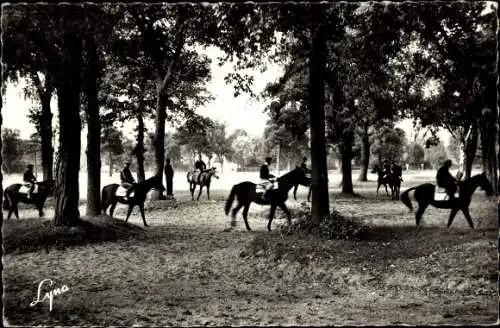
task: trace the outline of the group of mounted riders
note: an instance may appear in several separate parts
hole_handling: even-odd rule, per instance
[[[450,198],[454,198],[457,191],[458,182],[461,177],[455,178],[449,171],[452,165],[452,160],[446,160],[441,167],[437,170],[436,181],[438,186],[445,189],[446,193]],[[276,177],[270,173],[270,166],[272,162],[272,157],[266,157],[264,162],[260,168],[260,175],[261,185],[264,189],[262,199],[267,202],[267,195],[269,190],[273,189]],[[121,185],[127,190],[124,198],[128,199],[133,191],[136,183],[130,169],[131,162],[126,162],[120,174]],[[33,171],[33,164],[28,164],[23,175],[23,181],[28,188],[27,199],[31,198],[37,180]],[[394,161],[390,162],[386,159],[383,164],[384,178],[392,174],[400,178],[400,181],[403,181],[402,174],[402,167]],[[201,174],[206,171],[207,166],[200,156],[194,165],[194,177],[199,182]],[[304,157],[299,167],[303,169],[306,173],[310,173],[310,169],[307,166],[307,157]]]

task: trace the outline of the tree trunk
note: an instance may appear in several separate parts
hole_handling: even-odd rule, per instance
[[[136,157],[137,163],[137,179],[139,183],[145,180],[144,156],[145,149],[144,144],[144,122],[141,109],[137,116],[138,122],[138,127],[137,144],[134,150],[134,153]]]
[[[52,116],[50,104],[52,91],[46,93],[44,98],[42,101],[42,112],[40,122],[41,151],[42,153],[42,168],[43,180],[53,180],[53,154],[54,150],[52,147]]]
[[[108,152],[109,170],[109,177],[112,177],[113,173],[113,165],[112,152],[110,151]]]
[[[325,111],[324,107],[325,99],[325,88],[324,84],[325,80],[326,46],[326,40],[325,31],[319,30],[314,32],[309,61],[310,70],[308,88],[308,100],[310,111],[311,133],[311,179],[312,198],[311,211],[312,219],[317,225],[324,217],[329,216],[328,176],[326,154],[325,121]]]
[[[483,109],[480,124],[481,145],[482,153],[482,157],[483,169],[488,179],[492,185],[494,191],[498,196],[498,191],[496,182],[498,178],[497,169],[498,166],[497,161],[497,157],[495,144],[496,144],[495,138],[496,134],[496,127],[494,123],[497,119],[496,115],[496,110],[492,110],[488,108]]]
[[[38,75],[38,72],[34,71],[31,74],[31,79],[34,84],[40,100],[42,110],[38,122],[40,129],[42,160],[42,180],[53,180],[53,152],[54,152],[52,144],[52,116],[50,102],[52,97],[53,87],[53,78],[51,73],[47,72],[45,75],[44,87],[42,84]]]
[[[3,179],[2,168],[3,164],[2,153],[3,149],[2,138],[0,135],[0,203],[3,203]],[[2,131],[3,118],[2,113],[3,101],[2,96],[2,92],[0,92],[0,131]],[[3,223],[3,210],[0,210],[0,223]],[[3,82],[3,73],[2,75],[2,84]]]
[[[75,34],[72,33],[65,36],[64,52],[64,56],[61,61],[60,74],[57,84],[57,90],[59,114],[59,123],[60,131],[59,146],[56,171],[55,200],[55,208],[54,225],[71,225],[78,219],[80,215],[78,207],[79,197],[79,175],[81,140],[80,134],[81,128],[81,124],[79,112],[80,108],[81,75],[82,57],[82,40]]]
[[[160,84],[157,89],[156,117],[156,135],[154,143],[155,147],[155,162],[156,170],[155,175],[160,175],[163,173],[165,158],[164,148],[165,144],[165,132],[166,110],[166,98]],[[156,200],[161,199],[165,199],[161,193],[153,193],[153,199]],[[156,189],[160,190],[160,185]]]
[[[370,147],[368,131],[369,125],[365,122],[363,126],[363,134],[361,137],[361,169],[360,173],[358,177],[358,181],[368,181],[367,176],[369,166],[370,152]]]
[[[352,171],[352,138],[345,136],[340,148],[341,154],[342,176],[342,183],[341,187],[342,193],[349,194],[353,194]]]
[[[473,122],[469,136],[466,138],[464,147],[463,148],[463,155],[464,159],[463,168],[464,175],[462,179],[467,179],[471,177],[471,174],[473,163],[477,149],[478,137],[478,132],[477,125]]]
[[[88,128],[87,137],[87,179],[88,183],[87,190],[87,203],[86,214],[89,216],[95,216],[101,214],[101,201],[100,197],[101,177],[100,171],[101,167],[100,152],[100,146],[101,140],[100,136],[101,130],[101,126],[99,114],[98,93],[98,84],[99,73],[98,60],[95,45],[91,39],[87,43],[87,49],[89,56],[89,64],[87,74],[85,81],[85,91],[87,102],[87,124]]]

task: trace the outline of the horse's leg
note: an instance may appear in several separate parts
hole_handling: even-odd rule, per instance
[[[197,197],[197,201],[198,201],[201,195],[202,191],[203,185],[200,185],[199,190],[198,196]]]
[[[242,203],[238,202],[238,205],[232,210],[231,221],[231,227],[234,227],[236,224],[236,217],[237,213],[241,208],[243,206]]]
[[[194,193],[196,186],[196,184],[192,183],[194,184],[190,184],[190,190],[192,197],[193,202],[194,200]]]
[[[251,231],[251,229],[248,223],[248,213],[250,205],[250,203],[248,203],[244,208],[242,213],[247,230],[247,231]]]
[[[378,197],[379,189],[381,185],[379,182],[376,192],[376,196]]]
[[[419,226],[419,224],[422,218],[422,216],[424,212],[428,206],[430,204],[426,203],[422,204],[423,203],[419,203],[419,205],[418,209],[416,213],[416,225]]]
[[[462,211],[467,220],[467,223],[468,221],[470,227],[473,229],[474,229],[474,225],[471,217],[469,212],[469,208],[467,207],[463,208],[462,207]],[[451,226],[451,223],[450,224]]]
[[[287,216],[288,225],[291,226],[292,223],[291,218],[291,214],[285,203],[284,202],[280,204],[279,205],[280,208]]]
[[[298,188],[298,184],[294,186],[293,194],[294,198],[294,200],[297,200],[296,195],[296,193]]]
[[[125,221],[126,224],[128,220],[135,205],[131,204],[129,204],[129,209],[128,207],[127,215]]]
[[[267,227],[269,232],[271,231],[271,224],[274,217],[277,205],[275,204],[271,204],[271,209],[270,209],[268,225]]]
[[[455,217],[459,210],[459,208],[452,208],[450,212],[450,214],[447,226],[449,228],[451,225]],[[468,221],[470,220],[468,219],[467,219]],[[468,223],[471,224],[471,223],[472,222]]]
[[[310,202],[311,202],[312,189],[313,188],[309,187],[309,191],[307,201]]]
[[[386,190],[386,195],[389,196],[387,188],[387,186],[384,182],[385,192]]]
[[[43,209],[43,203],[39,204],[41,203],[37,203],[36,206],[39,212],[39,217],[43,217],[44,216]]]
[[[113,215],[115,208],[117,204],[117,202],[113,202],[111,205],[110,210],[110,216],[113,217]]]
[[[143,221],[144,226],[147,227],[148,227],[147,223],[146,222],[144,210],[144,203],[140,204],[139,205],[140,211]]]
[[[210,191],[210,185],[208,185],[206,186],[207,190],[207,197],[209,201],[210,199],[210,194],[209,189]]]

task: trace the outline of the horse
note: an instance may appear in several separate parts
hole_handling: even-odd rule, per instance
[[[311,182],[312,180],[310,174],[306,174],[305,179],[305,180],[300,183],[295,184],[293,192],[294,199],[297,200],[296,193],[299,185],[303,185],[304,186],[309,187],[308,195],[307,200],[309,203],[311,200],[312,191],[311,186]]]
[[[400,198],[400,191],[402,179],[402,167],[398,165],[394,165],[388,178],[392,180],[391,182],[392,184],[392,200],[399,200]]]
[[[110,216],[112,217],[115,208],[118,202],[124,204],[128,204],[128,210],[125,221],[126,224],[132,211],[135,206],[139,206],[144,226],[147,227],[144,211],[144,204],[148,192],[155,186],[161,185],[161,191],[165,190],[162,184],[162,175],[158,174],[144,181],[138,183],[134,186],[134,190],[126,200],[123,196],[118,196],[115,194],[120,184],[110,184],[103,187],[102,192],[102,213],[105,214],[107,209],[111,204],[110,211]]]
[[[392,200],[397,200],[400,198],[400,194],[401,178],[399,174],[391,170],[387,176],[385,171],[377,165],[375,164],[371,172],[372,173],[377,173],[378,175],[377,184],[378,182],[377,191],[377,195],[378,197],[378,192],[381,185],[384,185],[386,192],[387,196],[389,196],[387,186],[388,184],[391,191]]]
[[[271,224],[275,213],[276,207],[280,207],[287,216],[288,224],[291,225],[291,214],[284,202],[288,199],[288,193],[293,186],[306,183],[305,180],[305,173],[303,169],[298,167],[276,179],[279,188],[269,190],[267,193],[268,202],[262,199],[263,192],[257,192],[256,188],[257,184],[247,181],[234,185],[231,190],[225,205],[225,213],[228,215],[235,197],[237,197],[238,203],[236,207],[232,211],[231,228],[235,226],[236,215],[243,206],[243,217],[247,230],[251,231],[248,221],[247,215],[251,203],[254,202],[260,205],[270,205],[271,207],[269,215],[269,219],[267,227],[268,231],[271,231]]]
[[[377,182],[378,184],[376,194],[378,198],[378,195],[379,189],[381,185],[384,185],[386,191],[386,195],[389,196],[387,188],[387,184],[391,190],[391,195],[393,192],[393,187],[391,183],[392,182],[389,178],[389,176],[385,177],[386,173],[385,170],[380,167],[376,164],[375,164],[372,169],[371,173],[377,173],[378,177]]]
[[[418,209],[416,213],[416,224],[418,227],[423,214],[428,205],[432,205],[437,208],[447,209],[451,209],[447,227],[449,228],[459,210],[462,210],[470,227],[474,230],[474,225],[470,216],[469,207],[473,193],[477,187],[481,187],[489,198],[493,193],[493,189],[484,172],[463,181],[459,182],[459,197],[446,200],[434,200],[436,185],[429,183],[422,184],[408,189],[401,194],[401,201],[412,211],[413,207],[409,197],[409,192],[415,189],[414,197],[418,204]]]
[[[9,220],[13,212],[19,220],[18,209],[18,203],[21,202],[28,204],[34,204],[39,212],[39,218],[44,216],[43,208],[47,197],[53,193],[55,184],[55,180],[43,180],[45,181],[36,182],[34,191],[29,199],[27,197],[27,190],[23,191],[25,187],[24,184],[17,183],[9,186],[4,190],[4,198],[3,209],[9,211],[7,218]]]
[[[207,170],[196,176],[194,171],[187,172],[187,180],[190,186],[189,186],[192,197],[192,200],[194,200],[194,193],[196,185],[200,185],[199,192],[197,198],[197,202],[201,195],[202,189],[205,185],[207,189],[207,194],[208,200],[210,199],[209,194],[210,196],[210,189],[211,177],[213,176],[218,179],[220,178],[216,174],[216,169],[217,168],[213,167]]]

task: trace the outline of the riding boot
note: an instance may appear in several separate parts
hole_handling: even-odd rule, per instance
[[[27,193],[27,199],[31,199],[31,193]]]
[[[268,198],[267,191],[265,191],[262,195],[262,197],[261,197],[264,202],[268,202]]]

